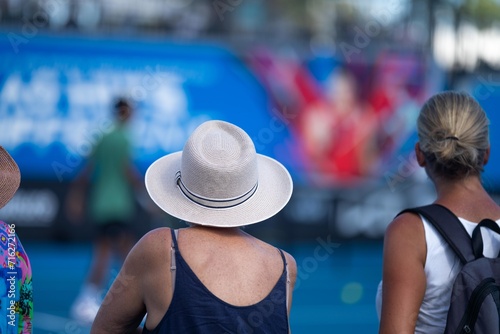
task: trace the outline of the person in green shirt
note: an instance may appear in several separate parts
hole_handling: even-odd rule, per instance
[[[70,193],[70,200],[72,204],[71,218],[78,218],[83,212],[83,198],[88,184],[88,211],[90,220],[95,224],[94,250],[92,262],[86,282],[71,309],[71,316],[78,321],[91,324],[98,310],[105,285],[112,255],[117,255],[122,263],[136,240],[131,223],[135,210],[134,187],[141,183],[132,165],[131,149],[127,131],[127,124],[132,115],[132,105],[125,99],[119,98],[114,107],[115,124],[110,132],[104,134],[101,139],[95,146],[86,166],[75,182]]]

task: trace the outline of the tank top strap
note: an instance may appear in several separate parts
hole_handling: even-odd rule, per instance
[[[171,272],[171,276],[172,294],[175,290],[176,272],[176,249],[178,253],[178,249],[177,239],[178,235],[178,230],[176,229],[171,229],[171,240],[172,238],[171,245],[171,263],[170,268]]]
[[[288,266],[284,252],[280,249],[278,247],[278,250],[282,258],[284,266],[284,268],[286,276],[286,308],[288,312],[289,310],[289,300],[290,282]]]
[[[176,229],[170,229],[171,233],[172,241],[172,247],[175,247],[173,248],[178,249],[177,239],[178,237],[178,232],[180,232]]]
[[[286,259],[284,254],[282,250],[278,248],[276,249],[278,250],[280,254],[282,259],[285,266],[286,268],[287,264]]]
[[[285,274],[286,272],[287,284],[289,284],[290,283],[289,276],[288,266],[284,252],[280,249],[278,249],[279,252],[281,256],[284,266]]]

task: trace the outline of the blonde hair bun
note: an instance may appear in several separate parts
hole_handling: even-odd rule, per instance
[[[450,178],[455,178],[482,172],[484,161],[484,155],[489,145],[489,121],[486,114],[480,105],[473,97],[466,93],[453,91],[445,91],[432,96],[423,106],[417,121],[417,128],[421,150],[423,151],[430,166],[437,174]]]

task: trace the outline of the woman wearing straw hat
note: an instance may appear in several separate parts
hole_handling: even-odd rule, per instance
[[[199,126],[188,139],[182,152],[172,153],[157,160],[147,170],[145,180],[148,193],[156,204],[167,213],[188,223],[189,227],[175,231],[168,228],[162,228],[151,231],[140,240],[129,254],[118,276],[104,299],[92,328],[92,333],[121,333],[130,332],[137,328],[147,312],[144,333],[237,333],[241,332],[264,333],[289,333],[288,315],[290,311],[292,292],[296,277],[296,265],[292,256],[242,231],[240,227],[260,222],[273,216],[285,206],[292,194],[292,181],[288,172],[278,161],[256,153],[253,142],[243,130],[230,123],[219,121],[208,121]]]
[[[16,233],[15,224],[10,224],[0,221],[0,274],[4,288],[0,290],[0,333],[16,333],[25,334],[32,333],[33,302],[32,285],[32,273],[29,259]],[[3,208],[12,198],[16,192],[20,184],[20,171],[16,163],[6,150],[0,146],[0,208]]]

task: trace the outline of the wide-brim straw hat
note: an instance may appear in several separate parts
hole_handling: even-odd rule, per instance
[[[4,207],[12,198],[16,192],[19,187],[21,178],[20,171],[17,164],[7,151],[0,145],[0,208]]]
[[[275,215],[285,206],[291,197],[293,186],[291,176],[283,165],[272,158],[256,153],[254,144],[248,135],[239,127],[223,121],[207,121],[196,128],[187,141],[182,151],[169,154],[153,162],[146,172],[145,179],[146,188],[153,201],[163,210],[172,216],[193,224],[220,227],[235,227],[248,225],[263,221]]]

